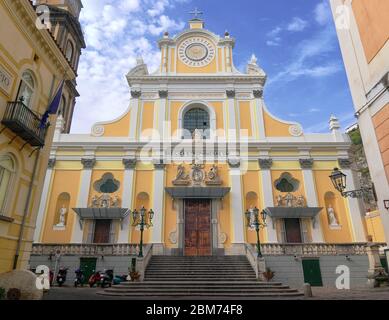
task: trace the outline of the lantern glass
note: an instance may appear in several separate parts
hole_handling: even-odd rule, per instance
[[[136,224],[138,219],[138,213],[136,209],[132,212],[133,216],[133,220],[134,224]]]
[[[154,211],[151,209],[150,208],[149,215],[150,223],[153,219],[154,215]]]
[[[146,212],[146,210],[143,206],[140,211],[141,216],[144,217]]]
[[[256,206],[253,210],[255,219],[258,220],[259,214],[259,210]]]
[[[336,190],[340,192],[343,192],[346,187],[346,175],[337,168],[334,168],[334,169],[330,177],[331,180]]]
[[[267,214],[265,210],[262,210],[261,213],[262,219],[265,224],[266,222]]]
[[[250,226],[250,222],[251,218],[250,220],[251,217],[250,216],[251,214],[249,210],[246,210],[245,214],[247,222],[247,225]]]

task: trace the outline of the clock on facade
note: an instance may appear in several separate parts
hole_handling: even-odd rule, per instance
[[[183,41],[180,45],[178,50],[178,54],[181,61],[187,65],[193,67],[201,67],[209,64],[214,59],[215,55],[215,49],[211,42],[204,38],[198,37],[193,37],[195,38],[190,38]]]

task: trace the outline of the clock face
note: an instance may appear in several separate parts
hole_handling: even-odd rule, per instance
[[[178,52],[180,60],[189,66],[194,67],[201,67],[209,64],[214,59],[215,55],[215,49],[213,45],[207,40],[203,38],[199,37],[190,38],[183,41],[179,47]]]

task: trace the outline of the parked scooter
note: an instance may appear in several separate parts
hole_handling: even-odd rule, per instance
[[[56,279],[57,282],[59,287],[61,287],[66,281],[66,279],[68,268],[61,267],[58,272]]]
[[[91,276],[88,281],[89,285],[91,288],[94,287],[95,283],[98,287],[101,282],[102,275],[100,271],[96,271],[98,272],[94,272]]]
[[[83,272],[80,268],[79,268],[75,270],[76,276],[76,277],[74,281],[74,286],[77,287],[78,287],[79,284],[82,288],[84,283],[85,278]]]
[[[103,274],[102,273],[101,282],[101,287],[104,288],[108,285],[110,287],[112,286],[113,278],[114,278],[113,271],[112,269],[108,269],[110,270],[105,270]]]

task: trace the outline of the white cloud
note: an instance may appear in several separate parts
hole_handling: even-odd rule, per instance
[[[80,61],[78,72],[79,76],[77,80],[80,96],[77,100],[72,123],[72,132],[79,133],[89,133],[93,124],[100,121],[112,120],[122,115],[128,107],[130,99],[130,91],[125,76],[131,68],[135,66],[137,56],[141,55],[152,73],[158,68],[160,61],[160,54],[156,41],[156,37],[160,37],[164,31],[174,32],[183,29],[185,24],[181,21],[167,15],[166,10],[177,3],[188,0],[162,0],[158,1],[150,0],[83,0],[84,7],[80,17],[87,45],[87,49],[83,51]]]
[[[293,32],[300,32],[302,31],[307,27],[308,23],[308,22],[298,17],[294,17],[292,21],[291,21],[287,27],[287,30]]]
[[[315,7],[314,12],[315,19],[318,24],[323,26],[330,22],[332,18],[331,10],[327,1],[326,2],[325,0],[321,2]]]

